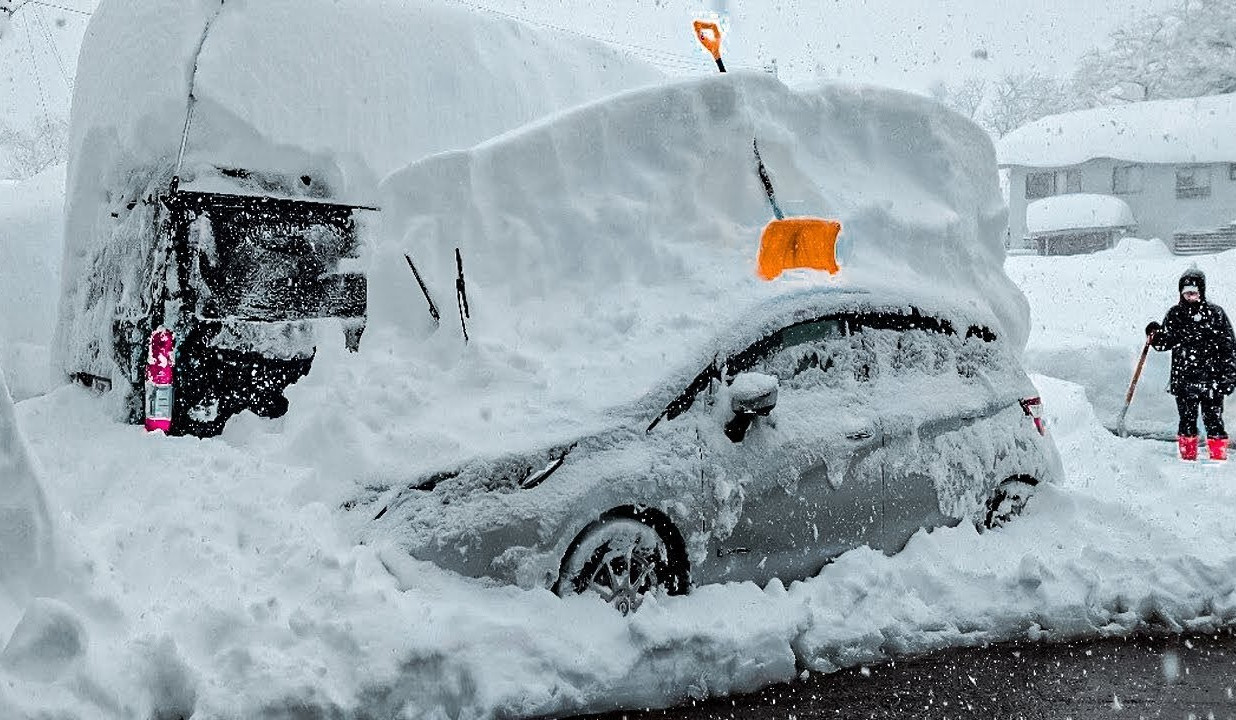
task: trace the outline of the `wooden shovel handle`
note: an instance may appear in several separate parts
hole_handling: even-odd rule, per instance
[[[1148,336],[1144,345],[1129,388],[1126,397],[1125,404],[1126,408],[1130,405],[1138,382],[1143,370],[1144,366],[1151,344],[1151,337]]]

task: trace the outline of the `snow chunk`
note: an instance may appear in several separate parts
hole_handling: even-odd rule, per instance
[[[1133,227],[1137,223],[1130,208],[1124,200],[1110,195],[1078,193],[1048,197],[1033,201],[1027,206],[1027,227],[1030,234],[1075,229]]]
[[[28,680],[51,682],[63,676],[85,654],[88,643],[86,627],[75,611],[62,602],[47,598],[37,598],[31,602],[0,655],[0,665],[13,674]]]
[[[1196,163],[1236,161],[1236,137],[1231,130],[1231,119],[1236,112],[1236,93],[1206,97],[1133,103],[1048,116],[1017,129],[999,141],[997,151],[1001,166],[1057,167],[1082,163],[1090,159],[1107,157],[1126,161],[1152,163]]]

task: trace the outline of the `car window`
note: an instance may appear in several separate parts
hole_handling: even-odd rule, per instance
[[[989,329],[975,325],[968,328],[964,336],[960,336],[949,321],[924,314],[912,307],[908,312],[860,312],[831,315],[787,326],[761,338],[742,350],[724,359],[717,358],[700,372],[648,427],[649,432],[663,419],[672,420],[690,409],[703,392],[712,392],[712,383],[732,380],[739,372],[756,371],[776,376],[787,389],[800,389],[822,384],[834,386],[850,378],[859,383],[874,381],[883,374],[899,374],[916,371],[931,374],[956,372],[963,377],[973,378],[985,367],[992,367],[1001,357],[993,348],[997,336]]]

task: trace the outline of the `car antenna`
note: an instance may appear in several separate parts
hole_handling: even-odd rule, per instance
[[[440,324],[440,314],[436,306],[422,277],[409,254],[405,252],[404,256],[429,306],[429,311],[436,329]]]
[[[456,280],[457,302],[460,312],[460,317],[462,330],[465,343],[469,343],[469,338],[466,326],[465,318],[470,318],[470,313],[467,298],[462,259],[460,249],[456,247],[455,252],[457,264],[458,275]]]

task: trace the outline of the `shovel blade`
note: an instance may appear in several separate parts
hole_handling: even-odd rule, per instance
[[[835,274],[840,270],[836,260],[836,242],[842,226],[839,221],[810,217],[796,217],[771,221],[762,232],[757,268],[757,275],[767,281],[774,280],[787,270],[798,269],[813,269]]]

